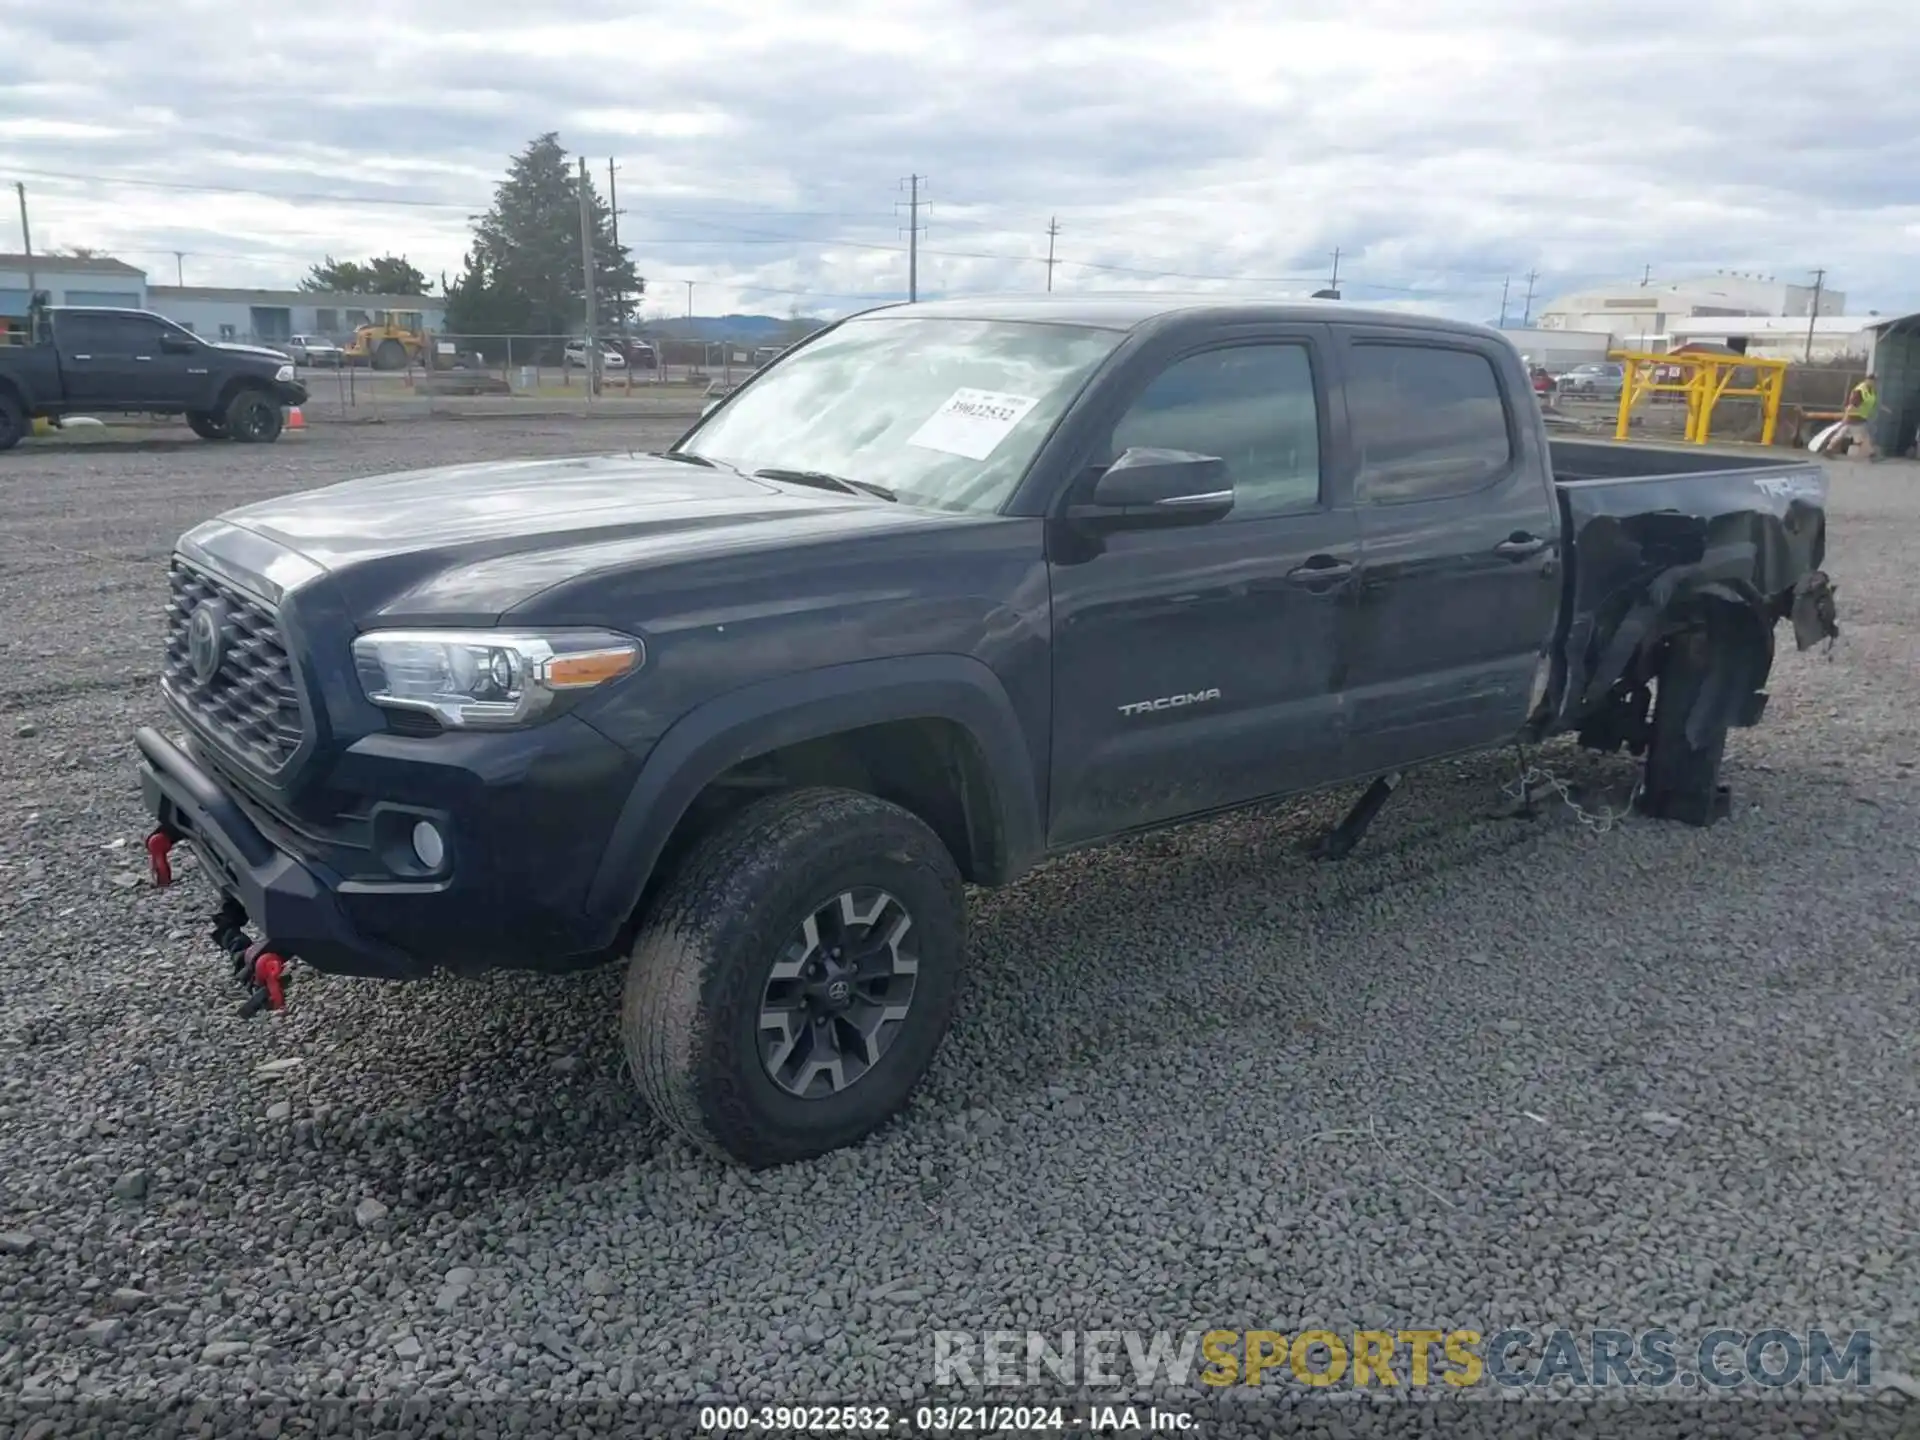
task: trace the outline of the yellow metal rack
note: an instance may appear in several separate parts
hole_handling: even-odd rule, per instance
[[[1652,393],[1684,394],[1688,407],[1685,440],[1702,445],[1709,443],[1712,417],[1717,401],[1727,397],[1756,398],[1762,402],[1762,445],[1773,444],[1781,405],[1788,361],[1717,352],[1681,352],[1662,354],[1614,350],[1608,357],[1624,366],[1616,439],[1628,439],[1630,417],[1635,405]],[[1734,382],[1742,370],[1754,372],[1752,384],[1736,386]],[[1664,369],[1678,369],[1683,373],[1677,381],[1658,378]]]

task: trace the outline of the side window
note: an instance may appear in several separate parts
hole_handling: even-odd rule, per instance
[[[1474,351],[1419,344],[1360,342],[1350,352],[1347,399],[1361,458],[1358,492],[1361,503],[1391,503],[1466,495],[1489,483],[1507,468],[1512,456],[1508,417],[1495,369],[1487,357]]]
[[[1312,508],[1319,502],[1320,480],[1318,408],[1308,347],[1300,344],[1257,344],[1203,352],[1175,362],[1150,383],[1114,429],[1109,460],[1134,447],[1176,449],[1217,456],[1225,460],[1236,496],[1228,521]]]
[[[118,317],[108,314],[89,314],[69,312],[57,317],[57,333],[63,349],[72,353],[97,355],[131,353],[131,335],[123,329]]]

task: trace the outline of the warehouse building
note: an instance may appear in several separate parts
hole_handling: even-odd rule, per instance
[[[32,290],[47,291],[52,304],[146,308],[148,288],[144,271],[116,259],[14,254],[0,254],[0,330],[25,332]]]
[[[1873,347],[1877,315],[1855,316],[1821,314],[1817,317],[1739,317],[1727,319],[1704,317],[1673,321],[1665,339],[1671,343],[1654,345],[1657,352],[1695,341],[1717,342],[1758,358],[1823,361],[1856,358],[1864,362]]]
[[[1724,273],[1667,283],[1627,283],[1580,292],[1550,301],[1539,313],[1539,327],[1551,330],[1602,331],[1613,335],[1619,346],[1648,349],[1656,339],[1673,335],[1677,324],[1695,319],[1748,317],[1807,318],[1814,314],[1845,315],[1845,295],[1841,292],[1779,281],[1773,277]]]
[[[209,340],[283,344],[293,335],[318,336],[337,341],[347,340],[358,326],[370,323],[373,312],[384,310],[420,312],[425,329],[437,331],[444,328],[445,302],[439,297],[354,295],[337,293],[156,285],[148,288],[149,307]]]

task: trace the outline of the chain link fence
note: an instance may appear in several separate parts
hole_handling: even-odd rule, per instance
[[[304,351],[281,341],[316,405],[345,412],[378,412],[440,397],[492,397],[506,401],[646,400],[661,408],[697,410],[705,398],[728,391],[781,352],[783,345],[715,342],[647,334],[602,336],[599,356],[577,335],[507,334],[480,335],[430,331],[364,358],[341,349]]]

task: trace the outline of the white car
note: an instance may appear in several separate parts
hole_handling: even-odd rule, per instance
[[[1620,395],[1624,382],[1624,366],[1617,364],[1589,363],[1575,366],[1558,377],[1558,390],[1563,394],[1576,394],[1615,397]]]
[[[312,366],[337,366],[343,363],[344,353],[341,347],[321,337],[293,335],[285,343],[285,350],[296,363]]]
[[[563,366],[585,368],[589,363],[589,345],[585,340],[574,340],[567,343],[563,353]],[[601,367],[603,371],[625,369],[625,360],[618,352],[601,346]]]

